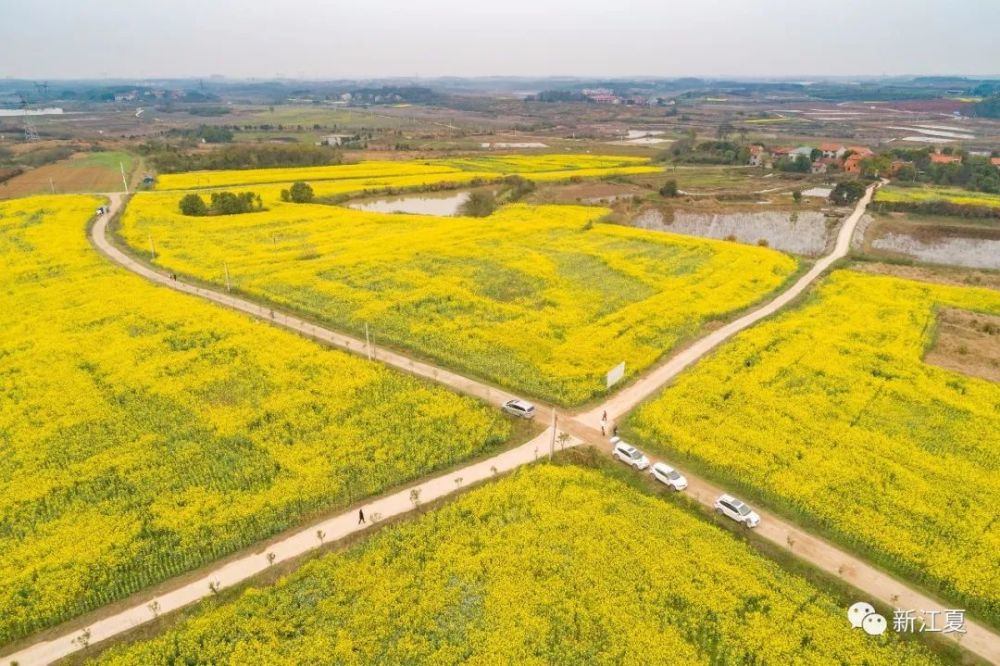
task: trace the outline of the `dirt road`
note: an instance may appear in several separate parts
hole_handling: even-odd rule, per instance
[[[122,634],[163,614],[181,609],[213,594],[212,589],[221,590],[240,583],[266,570],[269,566],[298,557],[327,543],[331,543],[365,530],[379,522],[415,510],[420,504],[433,501],[547,456],[552,441],[550,428],[527,443],[461,469],[414,484],[403,490],[361,505],[367,522],[360,525],[357,507],[313,524],[267,547],[230,561],[193,580],[160,595],[147,597],[140,602],[88,625],[90,645]],[[63,634],[52,640],[38,642],[18,652],[1,658],[4,665],[16,661],[21,666],[52,663],[79,650],[80,631]],[[571,440],[564,445],[568,447],[578,444],[579,440]],[[419,493],[414,502],[415,489]]]
[[[610,399],[588,411],[560,422],[559,430],[573,435],[567,447],[589,442],[607,452],[608,444],[599,431],[604,410],[611,421],[617,420],[731,336],[784,307],[801,293],[837,260],[846,255],[855,228],[874,192],[871,187],[841,228],[834,249],[793,285],[767,304],[706,336]],[[190,583],[89,624],[91,644],[111,638],[153,619],[149,604],[156,601],[159,614],[182,608],[212,594],[209,584],[222,589],[246,580],[268,568],[267,553],[274,553],[275,563],[294,558],[319,546],[318,530],[327,543],[367,528],[358,524],[355,509],[307,527],[261,551],[231,561]],[[889,606],[910,609],[945,609],[949,605],[927,596],[839,548],[770,513],[758,510],[762,520],[756,534],[859,589],[858,601],[879,601]],[[390,518],[416,509],[410,490],[419,487],[419,501],[432,501],[545,456],[553,439],[551,427],[530,442],[486,460],[431,479],[364,506],[366,515]],[[356,353],[367,353],[362,341],[277,312],[239,298],[179,282],[146,267],[114,247],[105,237],[108,215],[93,225],[91,238],[100,251],[120,265],[155,282],[230,307]],[[393,352],[376,350],[376,360],[439,382],[461,392],[498,404],[513,396],[499,389]],[[2,659],[22,664],[46,664],[79,650],[77,631],[67,632],[50,641],[39,642]],[[966,634],[946,634],[968,650],[993,663],[1000,664],[1000,635],[978,623],[966,621]],[[724,489],[686,472],[689,483],[686,493],[710,509]],[[112,194],[112,214],[121,206],[121,198]],[[552,411],[540,407],[540,418],[549,420]]]
[[[658,391],[683,370],[704,356],[730,337],[778,311],[800,295],[836,261],[847,255],[854,231],[874,193],[874,186],[871,186],[841,227],[833,250],[815,263],[813,267],[789,288],[764,305],[708,334],[680,352],[658,367],[589,411],[577,415],[576,419],[593,428],[599,428],[602,415],[606,411],[611,421],[616,421],[633,409],[641,402]]]

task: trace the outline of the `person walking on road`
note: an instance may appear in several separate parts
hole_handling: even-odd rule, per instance
[[[359,519],[358,524],[364,524],[366,523],[364,514],[363,509],[359,509]]]
[[[604,410],[602,416],[602,423],[606,424],[607,422],[607,412],[608,411]]]
[[[602,437],[606,436],[606,430],[605,425],[603,422],[601,425],[601,429]]]

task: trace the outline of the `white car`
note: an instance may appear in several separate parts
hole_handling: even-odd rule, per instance
[[[652,467],[651,472],[651,476],[676,491],[682,491],[688,487],[688,483],[687,479],[673,468],[661,462],[657,462]]]
[[[506,402],[503,406],[503,411],[514,416],[527,419],[532,419],[535,415],[535,406],[528,402],[518,399],[514,399]]]
[[[620,460],[638,470],[644,470],[648,468],[650,464],[646,456],[639,450],[623,441],[620,440],[614,444],[613,455]]]
[[[729,495],[722,495],[714,504],[716,512],[720,513],[748,527],[752,528],[757,527],[760,523],[760,516],[746,504],[740,500]]]

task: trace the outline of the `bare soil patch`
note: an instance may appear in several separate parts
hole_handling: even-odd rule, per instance
[[[611,203],[619,199],[628,198],[635,196],[644,197],[650,194],[649,190],[632,184],[598,181],[585,182],[563,185],[540,186],[528,199],[531,203],[550,204],[575,204],[579,203],[592,204]]]
[[[938,313],[938,333],[935,343],[925,356],[925,361],[929,364],[995,382],[1000,382],[1000,316],[983,314],[945,307]]]
[[[1000,273],[996,272],[946,267],[941,267],[905,265],[875,262],[856,262],[851,265],[852,269],[862,272],[900,277],[906,279],[965,287],[972,286],[1000,290]]]
[[[122,189],[121,174],[117,163],[107,164],[93,158],[101,153],[79,153],[68,159],[25,171],[21,174],[0,184],[0,198],[12,198],[36,194],[90,192],[101,192]],[[132,165],[126,165],[127,172],[132,171]]]

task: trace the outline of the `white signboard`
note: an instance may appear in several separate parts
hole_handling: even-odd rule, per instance
[[[609,388],[622,379],[625,373],[625,362],[622,362],[609,371],[606,376],[607,387]]]

